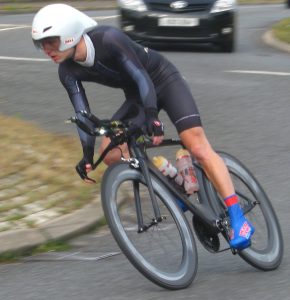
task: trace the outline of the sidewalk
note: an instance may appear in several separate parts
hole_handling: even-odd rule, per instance
[[[0,234],[0,255],[7,252],[20,254],[49,241],[54,240],[65,240],[89,231],[90,229],[94,229],[103,218],[103,214],[99,196],[95,201],[87,205],[83,208],[72,213],[53,219],[34,229],[22,229],[5,231]]]

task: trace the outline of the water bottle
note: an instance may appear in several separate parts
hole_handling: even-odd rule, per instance
[[[161,156],[156,156],[152,158],[152,160],[155,166],[160,170],[163,175],[174,180],[177,184],[181,186],[183,182],[183,178],[182,178],[181,174],[178,174],[177,170],[165,157]],[[188,209],[184,203],[178,199],[176,199],[176,201],[180,208],[181,208],[185,213]]]
[[[171,162],[168,161],[165,157],[161,156],[156,156],[154,157],[153,158],[153,162],[156,167],[161,171],[163,175],[175,180],[176,183],[181,186],[183,183],[183,179],[180,173],[179,175],[177,169],[173,166]]]
[[[177,176],[177,170],[165,157],[161,156],[156,156],[152,158],[154,165],[160,170],[163,175],[168,177],[170,178],[175,178],[173,177]]]
[[[199,187],[194,167],[192,161],[190,153],[185,149],[179,149],[176,154],[176,163],[178,174],[182,176],[183,182],[184,189],[185,189],[187,194],[191,194],[198,191]]]

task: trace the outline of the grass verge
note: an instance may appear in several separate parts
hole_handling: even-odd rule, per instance
[[[105,169],[104,164],[90,175],[98,182],[94,185],[89,185],[84,183],[75,172],[75,164],[79,161],[82,156],[81,147],[77,137],[73,137],[57,135],[42,130],[33,124],[29,123],[17,118],[0,115],[0,147],[1,151],[4,155],[0,155],[0,164],[1,168],[0,179],[0,219],[19,221],[21,218],[30,213],[29,208],[33,205],[43,209],[54,208],[61,214],[69,213],[82,207],[93,200],[99,193],[101,178]]]
[[[290,18],[286,18],[275,24],[272,29],[275,37],[280,40],[287,43],[290,43]]]

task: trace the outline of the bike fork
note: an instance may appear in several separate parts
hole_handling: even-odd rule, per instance
[[[131,161],[131,165],[135,168],[140,168],[142,176],[143,174],[145,181],[145,182],[148,188],[149,194],[151,200],[154,213],[154,218],[153,218],[151,223],[147,225],[144,224],[143,219],[142,212],[142,208],[139,189],[139,184],[136,180],[133,185],[136,209],[138,224],[138,232],[142,232],[145,231],[152,226],[156,225],[157,224],[163,220],[160,211],[155,194],[154,192],[150,174],[148,167],[146,163],[146,159],[143,157],[142,153],[137,150],[139,149],[135,149],[136,158],[133,163]]]
[[[135,181],[134,180],[133,187],[134,195],[136,210],[138,226],[138,233],[140,233],[144,231],[144,225],[142,212],[141,203],[139,188],[139,182]]]

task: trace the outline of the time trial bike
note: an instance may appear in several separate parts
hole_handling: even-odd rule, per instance
[[[230,173],[244,213],[255,228],[255,233],[252,238],[250,247],[240,251],[235,249],[231,249],[229,245],[230,223],[227,210],[221,198],[206,176],[201,166],[193,159],[199,185],[199,191],[191,196],[187,195],[173,180],[166,177],[154,166],[148,154],[149,149],[157,150],[138,127],[118,121],[112,121],[100,120],[91,113],[83,111],[82,115],[94,124],[94,128],[89,127],[77,117],[73,117],[69,120],[92,136],[100,136],[104,135],[110,138],[111,142],[94,164],[93,169],[99,165],[110,150],[124,143],[128,145],[130,155],[129,159],[124,158],[108,167],[103,176],[101,186],[101,195],[104,214],[113,236],[124,254],[137,269],[150,280],[161,287],[174,290],[188,287],[196,276],[198,261],[197,249],[192,227],[198,239],[205,248],[212,253],[216,253],[228,250],[234,254],[238,254],[244,261],[261,270],[267,271],[276,269],[280,265],[283,254],[283,238],[277,217],[268,197],[260,184],[250,171],[237,159],[228,153],[217,151],[224,161]],[[159,147],[165,147],[182,146],[181,140],[175,139],[165,139]],[[185,214],[180,207],[180,203],[188,210]]]

